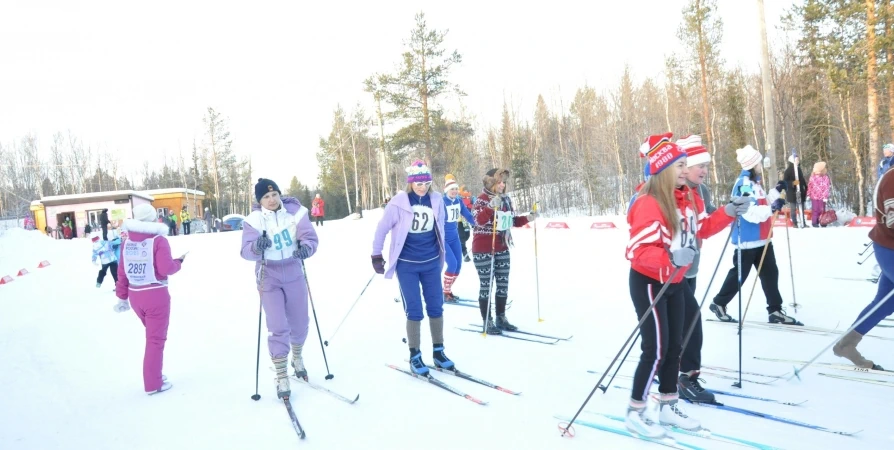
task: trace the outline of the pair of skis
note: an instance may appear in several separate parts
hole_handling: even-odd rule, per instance
[[[506,337],[506,338],[548,345],[554,345],[561,341],[569,341],[574,336],[562,337],[531,332],[519,329],[514,331],[501,330],[502,333],[498,335],[489,335],[491,336]],[[471,328],[456,327],[460,330],[469,332],[482,333],[483,331],[483,324],[468,324]]]
[[[329,389],[318,384],[297,376],[293,373],[290,378],[321,392],[325,393],[339,400],[349,404],[353,404],[358,400],[360,395],[358,394],[352,399]],[[298,419],[289,396],[282,399],[285,406],[293,428],[300,439],[306,439],[306,434]],[[270,370],[275,372],[274,367],[269,367]]]
[[[454,301],[449,301],[445,300],[443,305],[465,306],[463,307],[479,308],[479,304],[478,300],[462,299],[464,298],[454,297]],[[510,309],[513,302],[512,300],[507,302],[506,309]],[[395,301],[399,301],[396,298]]]
[[[478,399],[436,378],[429,373],[425,375],[420,375],[401,367],[391,364],[386,364],[386,366],[393,369],[413,377],[427,382],[440,388],[480,405],[487,405],[488,402]],[[461,371],[444,369],[431,365],[427,365],[431,372],[432,370],[451,375],[512,395],[520,395],[521,392],[511,390],[474,376]]]

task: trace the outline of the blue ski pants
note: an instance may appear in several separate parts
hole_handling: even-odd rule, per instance
[[[881,269],[876,296],[872,302],[862,310],[854,323],[865,315],[884,299],[884,304],[870,316],[854,329],[861,335],[865,335],[877,325],[885,318],[894,313],[894,295],[885,299],[894,288],[894,250],[883,246],[877,243],[873,243],[876,258]]]
[[[443,294],[441,280],[441,265],[440,258],[436,258],[431,261],[422,263],[407,262],[399,260],[395,269],[399,283],[403,304],[407,319],[415,321],[423,320],[423,313],[422,302],[424,296],[426,308],[426,312],[429,318],[438,318],[443,316]]]
[[[446,267],[447,265],[446,273],[454,275],[459,275],[463,260],[463,256],[461,242],[457,236],[455,239],[450,239],[449,235],[445,242],[446,258]]]

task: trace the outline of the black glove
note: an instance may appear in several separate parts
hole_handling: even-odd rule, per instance
[[[381,255],[372,256],[372,264],[376,273],[381,274],[385,274],[385,262]]]
[[[257,254],[261,254],[266,250],[272,247],[272,241],[265,234],[259,237],[255,242],[253,246],[253,251]]]
[[[297,249],[293,253],[293,258],[297,259],[301,259],[303,260],[309,258],[311,255],[311,251],[310,247],[306,244],[300,244]]]

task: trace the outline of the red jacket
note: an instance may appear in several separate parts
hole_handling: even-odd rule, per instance
[[[319,217],[325,216],[325,201],[321,198],[315,198],[312,202],[312,206],[311,210],[312,216],[321,216]],[[314,210],[318,208],[318,212]]]
[[[509,229],[497,232],[496,240],[493,246],[493,225],[494,211],[489,204],[494,195],[485,189],[476,199],[471,210],[474,219],[472,253],[483,253],[507,251],[511,242],[511,237]],[[512,215],[512,227],[522,227],[529,221],[527,216],[516,216],[511,201],[508,196],[504,196],[500,211]]]
[[[669,229],[656,199],[650,195],[640,196],[634,201],[628,212],[627,220],[630,226],[630,239],[627,246],[626,256],[631,262],[631,267],[639,273],[664,283],[675,269],[670,260],[670,252],[689,246],[697,248],[696,239],[705,239],[719,232],[732,223],[734,218],[727,216],[722,207],[709,216],[705,212],[704,203],[698,194],[690,190],[687,185],[674,191],[677,207],[678,218],[681,222],[681,230],[674,236],[670,235]],[[689,266],[684,266],[671,283],[680,283],[687,272]]]

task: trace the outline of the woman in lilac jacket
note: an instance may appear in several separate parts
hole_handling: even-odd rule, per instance
[[[121,301],[113,307],[116,312],[124,312],[131,309],[131,303],[134,311],[146,329],[146,337],[143,366],[144,389],[150,395],[169,390],[172,386],[162,374],[163,356],[170,316],[171,298],[167,286],[169,277],[180,270],[185,255],[177,259],[172,259],[170,246],[166,238],[168,226],[156,222],[156,211],[150,204],[142,204],[135,207],[133,211],[134,219],[126,219],[123,226],[128,232],[126,240],[121,244],[122,252],[117,270],[116,295]]]
[[[255,195],[258,203],[243,223],[241,255],[244,259],[256,262],[255,270],[262,306],[265,312],[268,331],[268,348],[276,373],[275,384],[279,398],[289,398],[290,390],[287,368],[290,346],[292,351],[292,366],[297,376],[307,380],[307,372],[303,362],[302,353],[309,325],[307,288],[301,265],[303,260],[313,255],[318,247],[318,238],[308,217],[308,211],[297,199],[290,197],[281,197],[281,192],[276,183],[271,180],[261,178],[255,186]]]
[[[423,161],[417,160],[406,170],[408,174],[406,191],[398,193],[386,206],[384,214],[377,227],[373,244],[372,263],[376,272],[390,279],[396,272],[407,319],[406,327],[411,369],[416,375],[429,376],[429,367],[423,362],[420,348],[421,322],[423,318],[422,301],[424,297],[432,337],[434,362],[437,367],[455,371],[455,364],[444,354],[443,323],[443,294],[441,280],[441,273],[445,260],[445,209],[441,194],[430,190],[432,179],[431,172]],[[391,239],[389,258],[392,262],[386,271],[382,253],[385,237],[390,231]]]

